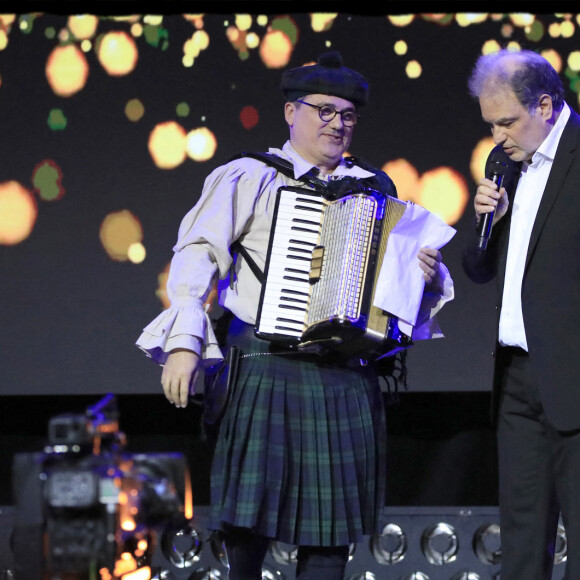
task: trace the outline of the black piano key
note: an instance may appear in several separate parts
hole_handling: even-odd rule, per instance
[[[293,218],[291,223],[296,223],[310,225],[316,227],[320,227],[320,226],[319,222],[308,220],[301,218]]]
[[[300,244],[305,245],[310,247],[314,247],[317,245],[314,243],[303,240],[291,238],[289,241],[289,243],[294,244]]]
[[[319,232],[318,230],[314,230],[303,227],[296,226],[292,226],[290,229],[294,231],[298,231],[310,233],[314,234],[318,234]]]
[[[283,296],[281,296],[280,299],[281,300],[289,302],[294,302],[303,304],[307,304],[307,300],[297,299],[299,298],[294,298]]]
[[[306,309],[302,307],[293,306],[284,304],[280,304],[279,307],[279,308],[283,309],[294,310],[304,312],[306,312]]]
[[[284,271],[285,272],[296,274],[308,275],[309,273],[309,271],[302,270],[294,268],[285,268]]]
[[[277,329],[275,330],[295,332],[297,331],[296,328],[282,326],[276,325],[275,326],[274,328]]]
[[[311,262],[311,256],[301,256],[289,254],[287,254],[286,257],[288,259]]]
[[[303,324],[303,320],[299,320],[288,318],[281,317],[277,317],[276,320],[278,322],[284,322],[292,324],[296,324],[301,326]]]
[[[294,294],[296,295],[300,295],[308,297],[310,293],[306,292],[301,292],[296,290],[288,289],[285,288],[281,290],[281,292],[286,293]]]
[[[299,252],[308,253],[310,256],[312,253],[312,249],[308,248],[299,248],[294,246],[290,246],[289,248],[288,246],[288,250],[294,252]]]

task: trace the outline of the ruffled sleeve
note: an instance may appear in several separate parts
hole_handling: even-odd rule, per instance
[[[182,348],[194,351],[203,359],[204,366],[211,366],[224,357],[219,347],[209,318],[203,309],[202,301],[198,299],[191,299],[189,304],[173,305],[161,313],[150,323],[145,328],[135,344],[157,363],[162,364],[166,362],[169,352],[177,348]]]
[[[258,192],[263,189],[264,173],[255,183],[249,168],[262,166],[256,161],[236,161],[217,168],[206,179],[201,197],[196,205],[186,214],[181,222],[167,281],[167,293],[171,306],[160,314],[145,328],[135,344],[145,352],[157,363],[164,364],[173,349],[180,348],[191,350],[200,355],[204,365],[211,365],[223,357],[217,343],[210,319],[203,308],[216,278],[224,278],[228,275],[232,259],[230,248],[232,242],[241,236],[252,218]]]

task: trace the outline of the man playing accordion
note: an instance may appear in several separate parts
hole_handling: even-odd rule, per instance
[[[376,366],[359,364],[360,358],[334,354],[286,356],[254,335],[261,284],[252,267],[264,270],[277,191],[283,186],[305,186],[304,176],[314,174],[317,182],[362,181],[388,196],[396,197],[396,187],[385,173],[343,156],[350,146],[360,109],[368,101],[368,83],[361,74],[343,66],[339,53],[321,55],[317,64],[291,69],[283,74],[281,87],[285,97],[284,114],[291,136],[282,148],[268,151],[291,164],[293,175],[287,175],[271,165],[245,155],[215,169],[206,179],[200,200],[182,221],[167,283],[171,306],[145,328],[137,344],[163,367],[162,384],[167,400],[178,407],[186,407],[201,365],[222,358],[220,347],[236,344],[246,356],[241,362],[217,438],[211,476],[211,511],[209,528],[223,532],[232,580],[261,579],[261,567],[271,539],[298,546],[297,578],[343,579],[350,544],[360,541],[363,535],[382,532],[386,485],[386,419]],[[453,297],[453,283],[437,249],[424,247],[409,268],[422,269],[429,309],[418,316],[429,329],[436,327],[430,313],[434,302],[441,304]],[[219,303],[229,314],[225,344],[219,344],[203,306],[216,276],[227,283],[220,284]],[[233,263],[232,244],[242,245],[243,253]]]

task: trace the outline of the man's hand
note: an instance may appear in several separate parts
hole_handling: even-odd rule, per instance
[[[189,393],[193,394],[194,385],[198,375],[199,357],[196,353],[189,350],[181,349],[175,349],[169,355],[163,369],[161,381],[165,395],[169,402],[173,404],[177,407],[187,407]]]
[[[417,256],[419,260],[420,267],[423,271],[423,275],[426,285],[436,285],[440,284],[439,274],[441,259],[441,253],[436,249],[426,247],[422,247]]]
[[[493,225],[503,217],[507,211],[509,204],[505,189],[501,188],[498,193],[497,184],[486,178],[482,178],[479,183],[474,200],[474,207],[478,221],[484,213],[495,211],[492,224]]]

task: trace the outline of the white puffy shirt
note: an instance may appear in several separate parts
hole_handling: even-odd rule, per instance
[[[208,365],[222,357],[208,316],[202,307],[212,287],[215,275],[222,280],[227,279],[232,261],[230,245],[239,238],[260,269],[264,269],[277,191],[279,187],[288,185],[305,187],[303,182],[296,180],[314,167],[300,157],[288,142],[280,149],[271,148],[269,152],[293,162],[296,181],[260,161],[247,157],[237,159],[217,168],[207,177],[199,201],[182,219],[167,282],[167,293],[171,305],[146,326],[136,344],[157,362],[163,364],[171,350],[178,348],[188,349],[198,353]],[[219,303],[246,323],[255,325],[261,285],[243,258],[236,261],[236,280],[232,289],[228,284],[220,284]],[[332,179],[347,176],[359,178],[370,177],[373,173],[342,161],[332,175]],[[433,320],[426,320],[430,329],[434,328]]]

